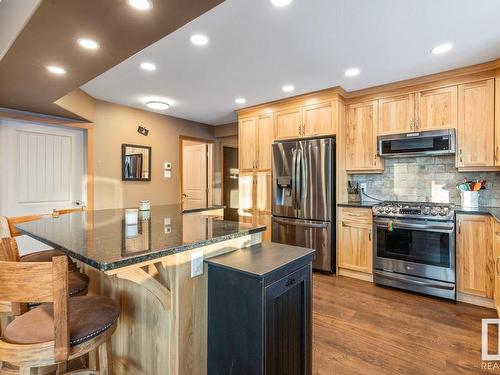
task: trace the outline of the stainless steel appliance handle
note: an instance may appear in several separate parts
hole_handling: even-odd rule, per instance
[[[406,229],[420,229],[448,231],[453,231],[455,225],[426,224],[404,223],[400,221],[392,221],[393,227],[397,228]],[[390,221],[375,221],[374,224],[378,226],[386,226]]]
[[[301,194],[301,185],[303,177],[301,169],[301,161],[302,157],[301,150],[299,149],[297,150],[297,154],[296,161],[297,165],[295,169],[296,171],[296,195],[297,208],[298,210],[302,203]]]
[[[396,281],[400,282],[404,282],[410,284],[416,285],[436,288],[449,290],[453,290],[455,288],[451,285],[446,285],[423,281],[416,280],[405,278],[404,276],[390,275],[386,273],[375,272],[377,276]]]
[[[296,149],[292,149],[292,187],[291,185],[292,193],[292,205],[295,210],[296,207],[296,167],[297,151]]]
[[[302,185],[300,195],[300,200],[301,198],[300,205],[302,206],[303,199],[305,198],[307,187],[307,182],[308,184],[307,177],[308,173],[307,172],[307,166],[305,158],[302,150],[300,150],[301,179]]]
[[[273,221],[280,224],[300,226],[302,227],[319,228],[326,228],[328,227],[328,223],[309,223],[297,221],[287,220],[285,219],[273,218]]]

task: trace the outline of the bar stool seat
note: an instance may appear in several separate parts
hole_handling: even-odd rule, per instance
[[[21,256],[20,259],[21,262],[51,262],[53,257],[60,256],[65,256],[66,254],[62,251],[58,249],[53,249],[51,250],[45,250],[32,253]],[[76,264],[70,257],[66,257],[68,258],[68,263],[70,271],[76,269]]]
[[[79,272],[68,272],[68,283],[69,295],[70,297],[81,296],[86,295],[87,293],[90,280],[87,275]]]
[[[119,309],[116,303],[112,299],[101,296],[83,296],[69,299],[69,328],[70,346],[78,345],[90,340],[105,332],[109,328],[117,321],[119,314]],[[34,344],[49,342],[54,340],[54,316],[52,304],[44,304],[18,317],[9,324],[7,326],[2,336],[2,340],[11,344],[23,345]]]

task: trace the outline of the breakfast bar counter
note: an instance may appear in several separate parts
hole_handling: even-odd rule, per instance
[[[124,209],[87,211],[20,224],[15,227],[26,234],[54,247],[59,248],[78,261],[81,269],[91,277],[89,293],[110,296],[118,302],[121,310],[118,327],[113,337],[114,374],[206,374],[207,332],[207,272],[202,260],[262,242],[261,234],[265,227],[223,220],[206,212],[184,214],[180,205],[152,206],[150,211],[139,212],[137,224],[126,224]]]

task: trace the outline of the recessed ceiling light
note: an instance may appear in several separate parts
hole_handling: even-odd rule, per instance
[[[136,9],[137,9],[141,11],[146,11],[152,8],[152,4],[150,0],[128,0],[129,4]]]
[[[96,50],[100,47],[98,43],[92,40],[83,38],[79,38],[81,39],[78,39],[78,43],[81,47],[92,50]]]
[[[52,66],[47,66],[47,70],[53,74],[62,75],[66,73],[66,70],[64,68],[57,66],[56,66],[50,65]]]
[[[442,54],[447,52],[451,50],[453,46],[451,43],[443,43],[433,48],[431,51],[434,54]]]
[[[295,87],[292,85],[285,85],[282,87],[282,91],[285,92],[291,92],[295,90]]]
[[[356,76],[360,74],[360,69],[358,68],[350,68],[346,70],[345,73],[346,76],[351,77]]]
[[[291,0],[271,0],[271,2],[274,6],[279,7],[284,7],[288,5],[293,1]]]
[[[143,70],[150,71],[155,71],[157,66],[152,63],[146,62],[144,62],[140,64],[140,66]]]
[[[159,101],[148,101],[146,104],[149,108],[159,110],[164,110],[169,108],[169,104],[165,102]]]
[[[242,104],[246,103],[246,99],[241,97],[237,98],[235,100],[236,105],[237,104]]]
[[[194,44],[198,46],[202,46],[207,44],[208,42],[208,37],[202,34],[195,34],[190,37],[190,41]]]

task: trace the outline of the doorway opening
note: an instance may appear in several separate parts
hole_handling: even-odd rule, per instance
[[[180,201],[184,210],[192,209],[205,208],[213,205],[213,195],[212,191],[213,181],[213,150],[214,142],[210,140],[196,138],[185,136],[180,136],[180,154],[181,178]]]
[[[239,162],[239,155],[237,146],[232,145],[222,144],[221,147],[221,161],[222,181],[221,185],[222,195],[222,203],[225,208],[224,213],[224,220],[239,221],[238,208],[239,210],[239,168],[238,170]]]

